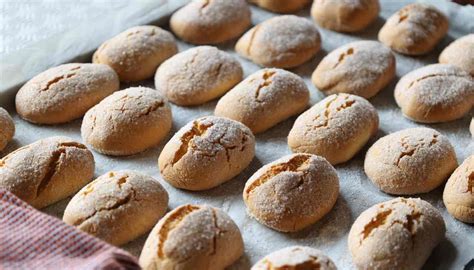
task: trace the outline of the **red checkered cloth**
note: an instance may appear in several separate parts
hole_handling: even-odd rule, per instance
[[[6,190],[0,188],[0,269],[72,269],[98,269],[116,270],[123,269],[140,269],[135,258],[128,253],[76,229],[53,217],[47,215],[36,210]]]

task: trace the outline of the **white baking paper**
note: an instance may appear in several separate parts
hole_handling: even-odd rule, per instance
[[[213,101],[201,106],[189,107],[172,106],[173,114],[173,129],[165,140],[158,146],[143,153],[128,157],[108,157],[94,152],[97,177],[110,170],[131,169],[152,175],[160,180],[170,194],[170,210],[184,203],[209,204],[224,209],[236,221],[242,232],[245,244],[245,254],[231,269],[247,269],[266,254],[281,248],[293,245],[306,245],[320,249],[330,257],[340,269],[353,269],[347,246],[347,235],[354,220],[363,211],[373,205],[394,198],[379,191],[364,174],[363,161],[368,145],[352,160],[336,167],[340,178],[341,190],[340,196],[333,210],[318,223],[300,232],[287,234],[274,231],[261,225],[247,215],[242,198],[242,191],[246,180],[261,166],[290,153],[285,141],[294,121],[294,117],[257,136],[256,156],[250,166],[234,179],[214,189],[201,192],[190,192],[176,189],[161,180],[157,165],[157,158],[166,141],[181,127],[195,118],[212,114],[217,101]],[[185,1],[172,0],[142,1],[46,1],[2,1],[0,24],[1,29],[0,64],[1,81],[0,88],[0,104],[6,104],[10,113],[14,113],[12,95],[17,88],[13,87],[48,67],[59,64],[81,55],[89,53],[104,40],[130,26],[155,21],[167,14]],[[392,132],[406,128],[421,126],[432,127],[449,137],[455,148],[460,163],[474,151],[474,144],[468,129],[472,114],[456,121],[441,124],[425,125],[412,122],[403,117],[393,98],[393,89],[398,79],[409,71],[437,61],[437,57],[442,49],[457,37],[474,32],[474,7],[462,7],[444,0],[432,1],[425,0],[435,5],[449,16],[451,25],[449,34],[431,54],[419,57],[408,57],[397,54],[397,78],[386,88],[370,100],[378,110],[380,118],[380,127],[377,137],[368,142],[369,146],[378,138]],[[465,264],[474,257],[474,226],[455,221],[447,212],[441,198],[443,186],[431,192],[420,196],[438,208],[442,213],[447,225],[447,236],[434,251],[424,269],[462,269]],[[381,0],[382,12],[378,20],[363,32],[351,35],[320,29],[322,37],[322,49],[312,61],[292,70],[304,78],[311,90],[311,105],[323,99],[323,94],[315,89],[310,80],[311,73],[325,54],[348,42],[364,39],[376,40],[377,33],[386,18],[411,1]],[[15,115],[16,132],[15,139],[0,156],[2,156],[19,147],[48,136],[65,135],[80,141],[80,120],[60,126],[39,126],[27,123]],[[235,55],[242,63],[246,76],[258,70],[258,66],[236,55],[233,51],[234,41],[218,47]],[[255,24],[276,15],[252,6],[252,19]],[[138,256],[146,236],[127,244],[123,248]],[[67,199],[43,210],[60,218],[67,203]],[[179,42],[180,51],[190,48],[189,44]],[[153,87],[153,81],[132,84]],[[309,8],[297,14],[309,17]]]

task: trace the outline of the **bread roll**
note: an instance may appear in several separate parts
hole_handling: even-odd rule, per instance
[[[255,150],[255,139],[250,129],[238,122],[227,118],[210,116],[196,119],[183,127],[170,139],[163,149],[159,157],[158,162],[159,167],[162,177],[168,182],[175,187],[190,190],[204,190],[212,188],[221,184],[229,180],[237,175],[250,164],[254,156]]]
[[[440,212],[429,203],[420,199],[408,198],[397,198],[392,200],[377,204],[364,211],[355,221],[349,233],[348,242],[353,262],[357,269],[402,269],[406,270],[421,269],[433,250],[443,239],[446,231],[446,227]]]
[[[447,138],[435,130],[427,128],[409,128],[393,133],[381,138],[371,146],[366,155],[365,159],[364,168],[367,175],[375,185],[383,191],[390,194],[405,195],[409,195],[429,192],[444,183],[457,166],[456,154],[453,147]]]
[[[454,65],[460,68],[474,76],[474,34],[469,34],[458,39],[453,42],[442,51],[439,57],[439,63],[450,64]]]
[[[337,268],[331,259],[318,250],[310,247],[302,246],[292,246],[275,251],[269,254],[255,264],[250,270],[336,270]]]
[[[119,80],[117,75],[110,67],[100,64],[94,64],[75,63],[71,64],[66,64],[51,68],[39,74],[23,85],[17,93],[15,101],[18,114],[24,119],[30,122],[40,124],[58,124],[65,123],[83,116],[89,109],[114,92],[119,89]]]
[[[395,58],[390,49],[378,42],[374,41],[356,41],[342,46],[331,52],[321,60],[312,75],[312,82],[318,89],[326,94],[330,94],[345,93],[357,95],[368,99],[372,97],[389,84],[390,81],[394,78],[396,70],[396,63]]]
[[[339,179],[335,169],[323,157],[307,154],[292,154],[279,159],[262,167],[246,182],[243,194],[244,201],[251,216],[261,223],[273,229],[283,232],[292,232],[300,230],[318,221],[332,209],[339,195]]]
[[[401,109],[404,116],[416,122],[429,123],[434,123],[451,121],[462,117],[468,113],[472,108],[474,104],[474,78],[466,72],[455,66],[448,64],[433,64],[415,70],[402,77],[397,84],[394,93],[396,102]]]
[[[136,154],[156,145],[165,137],[171,128],[172,124],[172,120],[171,109],[166,98],[162,95],[160,91],[144,87],[132,87],[115,93],[108,97],[88,111],[85,116],[81,128],[81,132],[83,140],[97,151],[107,155],[119,156]]]
[[[376,19],[380,11],[380,5],[378,0],[314,0],[311,10],[311,14],[313,18],[321,27],[340,32],[356,32],[364,29]]]
[[[208,206],[186,204],[178,207],[163,217],[153,229],[147,239],[139,259],[139,263],[144,270],[169,270],[182,269],[205,270],[210,269],[223,270],[237,260],[243,254],[244,246],[240,230],[230,217],[220,209]]]
[[[90,182],[94,174],[94,158],[92,154],[85,146],[66,137],[50,137],[35,142],[18,149],[0,160],[0,187],[9,191],[34,207],[39,209],[52,204],[72,195],[89,182]]]
[[[241,81],[243,76],[243,71],[239,62],[229,54],[214,47],[206,46],[201,46],[187,50],[172,57],[163,63],[158,69],[155,76],[155,85],[157,89],[162,91],[167,98],[173,103],[184,106],[193,105],[199,105],[214,99],[224,94],[235,85]]]
[[[468,223],[474,223],[474,154],[465,159],[463,163],[455,170],[448,180],[444,189],[443,198],[444,203],[449,213],[458,220]]]
[[[116,71],[121,81],[138,81],[146,79],[153,76],[158,66],[165,60],[177,53],[178,50],[176,42],[172,34],[156,26],[148,25],[133,27],[104,42],[93,55],[93,63],[99,63],[108,65]]]
[[[447,33],[449,26],[449,21],[440,11],[431,5],[420,3],[413,3],[404,7],[389,18],[379,32],[378,39],[393,50],[399,53],[410,55],[422,55],[431,51],[436,45]]]
[[[238,41],[234,49],[242,56],[249,59],[259,65],[269,67],[286,68],[290,68],[298,66],[311,59],[319,51],[321,44],[321,39],[318,30],[310,20],[300,17],[292,15],[285,15],[271,18],[257,25],[245,33]]]
[[[230,118],[240,122],[244,124],[251,129],[254,134],[262,132],[274,126],[280,122],[292,116],[301,112],[308,106],[309,98],[309,90],[301,77],[285,70],[269,68],[258,71],[249,76],[220,99],[215,108],[215,115]]]
[[[327,97],[299,116],[295,122],[288,136],[288,145],[293,152],[308,153],[322,156],[328,160],[333,165],[345,162],[349,160],[362,149],[369,139],[377,133],[379,121],[378,115],[376,110],[368,101],[361,97],[348,94],[338,94]]]
[[[309,0],[290,0],[292,1],[284,0],[250,0],[248,1],[257,5],[262,8],[266,9],[273,12],[282,13],[291,13],[296,12],[304,8],[309,2]]]
[[[80,190],[72,199],[67,206],[64,212],[63,219],[64,222],[105,241],[114,245],[122,245],[136,238],[150,230],[166,212],[168,204],[168,194],[158,181],[151,177],[134,171],[126,170],[121,171],[111,171],[99,177]]]
[[[178,37],[187,42],[194,44],[216,44],[231,40],[241,35],[251,24],[251,14],[249,6],[245,0],[193,0],[173,14],[170,20],[170,26],[172,30]]]

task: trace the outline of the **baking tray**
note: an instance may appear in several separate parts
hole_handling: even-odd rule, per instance
[[[429,1],[450,17],[450,32],[431,54],[419,57],[409,57],[396,54],[397,64],[397,78],[370,101],[377,108],[380,118],[379,132],[356,157],[347,163],[335,166],[340,178],[341,189],[339,198],[333,210],[319,222],[302,231],[295,233],[280,233],[263,226],[247,215],[242,198],[242,190],[247,179],[261,166],[290,153],[286,140],[296,116],[291,118],[257,136],[256,155],[250,166],[234,179],[211,190],[199,192],[191,192],[174,188],[161,179],[157,165],[157,158],[164,145],[177,130],[193,119],[212,114],[217,100],[199,106],[183,107],[172,105],[173,129],[160,145],[137,155],[126,157],[109,157],[94,152],[96,163],[96,177],[110,170],[131,169],[145,173],[159,179],[170,195],[170,210],[184,203],[208,204],[222,208],[234,219],[242,232],[245,245],[245,255],[230,269],[247,269],[263,256],[278,249],[292,245],[306,245],[320,249],[330,257],[340,269],[353,269],[347,246],[347,236],[353,222],[361,212],[373,205],[394,198],[379,191],[366,176],[363,170],[364,155],[369,145],[382,136],[401,129],[420,126],[426,126],[436,129],[448,137],[455,148],[459,163],[474,152],[474,144],[468,129],[472,114],[453,122],[431,125],[424,125],[412,122],[403,117],[393,98],[393,89],[399,78],[411,70],[436,62],[440,51],[457,37],[474,32],[474,7],[462,7],[446,1]],[[131,26],[150,22],[159,23],[166,22],[170,13],[186,1],[162,1],[137,1],[133,4],[129,1],[89,1],[35,1],[28,12],[35,14],[25,18],[39,18],[36,13],[52,4],[60,2],[62,6],[56,8],[58,14],[51,17],[49,23],[57,23],[64,28],[43,38],[33,37],[34,42],[12,49],[7,47],[15,42],[6,42],[7,48],[0,49],[0,105],[5,106],[13,115],[17,130],[14,140],[0,155],[3,156],[17,148],[43,138],[55,135],[65,135],[80,141],[80,119],[64,125],[50,126],[34,125],[20,119],[14,112],[14,93],[25,80],[50,66],[74,60],[90,61],[90,54],[102,41]],[[474,227],[455,220],[447,213],[442,201],[443,186],[431,192],[418,196],[431,203],[441,211],[447,225],[446,237],[434,251],[423,269],[462,269],[474,256]],[[311,73],[327,53],[346,43],[362,39],[376,40],[378,31],[389,16],[411,1],[381,0],[382,11],[379,18],[367,29],[360,33],[348,35],[319,28],[322,38],[322,50],[310,62],[291,70],[304,78],[311,91],[311,106],[324,97],[310,82]],[[235,54],[233,48],[236,41],[223,44],[217,47],[234,55],[243,65],[245,77],[261,68]],[[61,24],[72,17],[61,13],[61,7],[69,9],[76,7],[89,14],[86,22],[82,14],[77,15],[77,24]],[[252,6],[252,20],[255,24],[277,15]],[[122,247],[138,257],[147,236],[146,235]],[[42,210],[47,213],[61,218],[68,199]],[[121,89],[139,85],[154,87],[152,80],[121,85]],[[17,1],[6,7],[14,10],[20,8],[26,1]],[[179,51],[187,50],[191,45],[179,42]],[[297,14],[309,18],[309,7]],[[5,12],[7,18],[1,20],[12,20],[14,15]],[[95,29],[95,34],[89,37],[90,29]]]

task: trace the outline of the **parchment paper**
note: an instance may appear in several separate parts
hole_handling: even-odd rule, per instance
[[[353,269],[347,246],[347,235],[354,220],[363,211],[373,205],[394,198],[379,191],[363,173],[363,159],[368,146],[349,162],[336,166],[341,184],[340,196],[333,210],[318,223],[300,232],[287,234],[276,232],[261,225],[247,215],[241,194],[246,180],[261,166],[292,152],[287,147],[286,138],[296,117],[291,118],[262,134],[257,135],[256,156],[250,166],[234,179],[214,189],[201,192],[190,192],[176,189],[161,180],[157,165],[157,158],[164,145],[177,130],[188,122],[198,117],[212,114],[217,101],[213,101],[201,106],[185,107],[173,106],[173,129],[165,140],[158,146],[143,153],[128,157],[108,157],[94,152],[96,163],[96,177],[110,170],[131,169],[149,174],[160,180],[170,195],[170,210],[185,203],[209,204],[224,209],[236,221],[242,232],[245,244],[245,254],[231,269],[246,269],[266,254],[281,248],[296,244],[311,246],[322,250],[333,260],[340,269]],[[0,105],[6,106],[10,113],[14,114],[12,94],[17,90],[15,86],[46,68],[86,54],[86,61],[90,61],[90,52],[104,40],[130,26],[160,20],[185,1],[163,1],[33,1],[26,5],[24,1],[7,1],[2,3],[0,65],[1,78]],[[372,144],[377,138],[401,129],[423,125],[412,122],[403,117],[393,98],[393,89],[399,78],[411,70],[437,61],[437,57],[442,49],[457,37],[474,32],[474,7],[462,7],[442,0],[434,1],[424,1],[435,5],[449,16],[451,25],[449,34],[430,55],[419,57],[408,57],[397,54],[397,78],[386,88],[370,100],[378,110],[381,122],[378,134],[367,145]],[[434,251],[424,269],[462,269],[474,256],[474,227],[454,220],[446,211],[441,198],[443,186],[431,192],[419,196],[434,205],[441,211],[447,224],[447,236]],[[410,1],[381,0],[382,10],[381,15],[376,22],[363,32],[353,35],[342,34],[319,28],[322,36],[322,49],[312,61],[292,70],[304,78],[311,91],[311,105],[322,99],[323,95],[310,82],[311,73],[326,54],[336,48],[351,41],[366,39],[376,40],[377,33],[387,18]],[[80,132],[81,120],[58,126],[39,126],[30,124],[13,115],[17,129],[14,141],[0,155],[2,156],[19,147],[48,136],[65,135],[81,141]],[[474,152],[474,144],[468,129],[472,113],[468,116],[453,122],[425,126],[433,127],[447,136],[455,148],[459,163]],[[242,63],[246,76],[258,70],[258,66],[236,55],[233,51],[234,41],[218,47],[235,55]],[[255,24],[276,15],[252,6],[252,19]],[[42,210],[60,218],[68,200],[66,200]],[[146,235],[123,247],[138,256]],[[24,20],[28,27],[16,27],[15,21]],[[132,84],[153,87],[153,81],[149,81]],[[183,51],[191,46],[180,41],[179,50]],[[309,17],[309,7],[297,15]],[[38,12],[46,12],[53,7],[57,12],[49,12],[44,16]],[[122,89],[130,85],[122,84]]]

